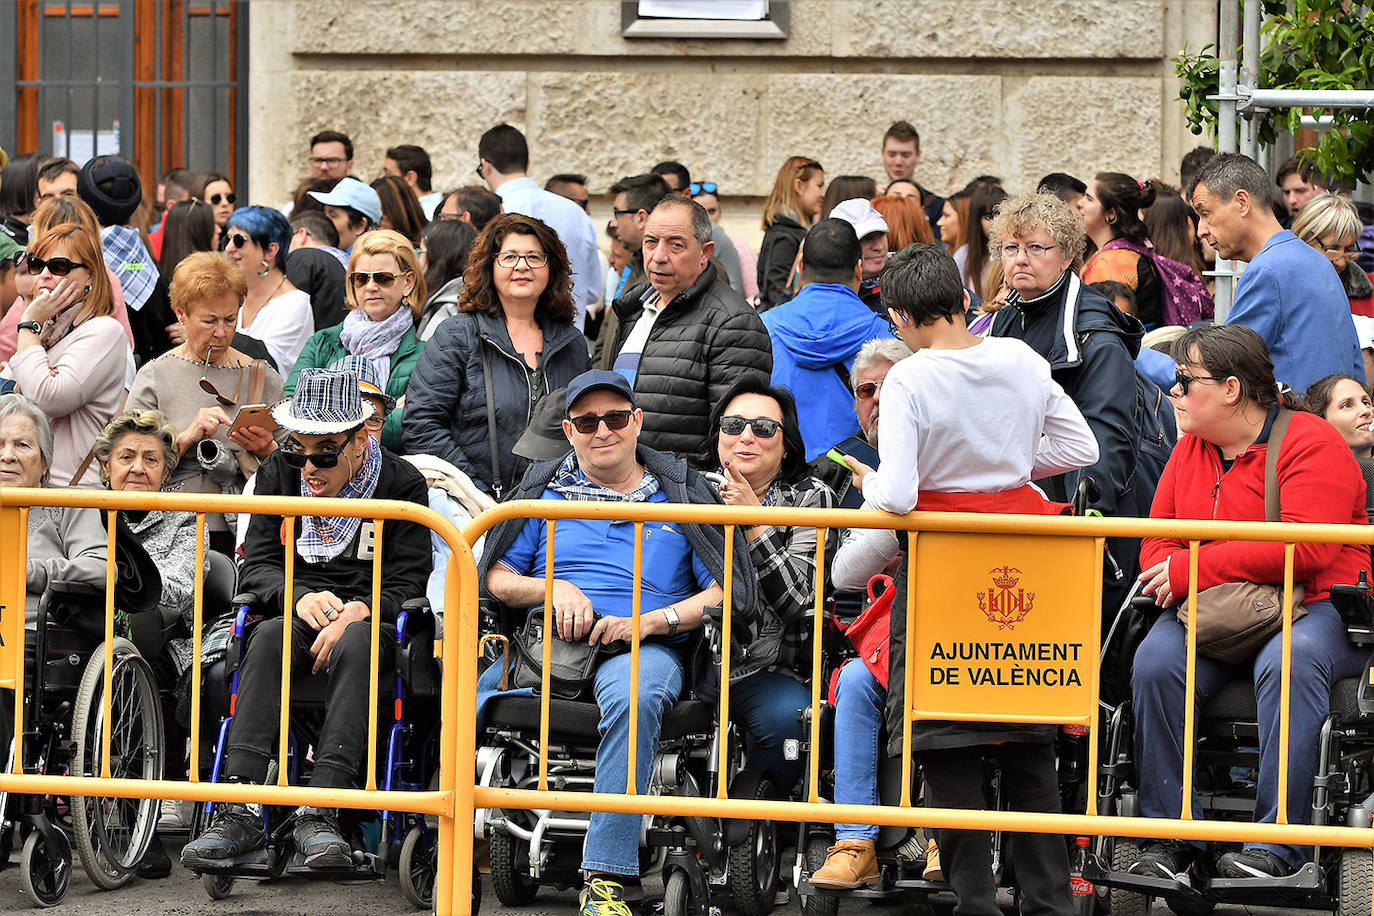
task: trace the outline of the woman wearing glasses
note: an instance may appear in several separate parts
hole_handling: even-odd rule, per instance
[[[120,408],[132,370],[131,350],[125,330],[111,316],[114,304],[99,237],[77,223],[52,227],[29,246],[25,262],[32,281],[32,297],[23,305],[18,326],[16,349],[2,375],[15,381],[17,390],[38,405],[50,418],[54,440],[50,476],[57,486],[99,487],[99,472],[92,459],[91,447],[99,433]]]
[[[440,456],[463,471],[482,489],[500,498],[520,479],[512,446],[529,424],[534,405],[548,392],[562,387],[591,366],[585,339],[575,326],[568,255],[557,234],[541,220],[520,214],[501,214],[489,222],[473,244],[456,315],[443,323],[423,351],[407,388],[403,437],[406,451]]]
[[[177,443],[179,458],[165,489],[201,493],[242,492],[246,480],[276,447],[269,430],[260,425],[230,430],[240,408],[253,404],[272,404],[283,397],[282,377],[262,360],[256,361],[231,345],[246,285],[241,273],[223,257],[212,252],[198,252],[183,259],[172,277],[170,292],[173,310],[185,328],[185,341],[140,368],[129,395],[127,407],[159,411],[179,432]],[[206,517],[211,546],[229,554],[233,551],[232,524],[216,512]]]
[[[224,176],[214,172],[203,175],[201,184],[193,198],[208,204],[213,210],[215,224],[223,231],[226,227],[229,219],[235,209],[236,197],[231,182]]]
[[[225,252],[229,260],[243,274],[247,291],[242,303],[237,330],[264,343],[280,373],[289,376],[300,353],[309,337],[315,332],[313,312],[308,294],[296,288],[286,277],[285,270],[292,232],[289,221],[277,210],[260,206],[249,206],[236,211],[229,217]]]
[[[415,324],[428,292],[411,241],[396,231],[381,228],[361,235],[351,251],[345,297],[349,312],[343,323],[319,331],[306,343],[286,384],[286,394],[293,394],[301,369],[328,367],[340,358],[351,355],[366,358],[375,369],[384,393],[396,400],[396,407],[386,417],[381,443],[398,454],[402,447],[402,420],[406,387],[422,350]]]
[[[802,775],[802,762],[783,758],[783,744],[788,738],[802,738],[798,712],[810,703],[810,691],[805,682],[810,659],[808,614],[815,606],[816,528],[805,526],[784,527],[758,525],[744,530],[758,578],[764,613],[758,635],[749,650],[751,672],[731,686],[731,716],[745,728],[749,768],[771,773],[779,797],[787,797]],[[717,432],[714,460],[724,481],[718,485],[721,498],[727,505],[742,507],[771,506],[833,508],[835,495],[825,483],[810,475],[794,399],[789,390],[746,377],[731,387],[713,409],[709,427]],[[833,555],[837,532],[828,528],[826,557]]]
[[[786,160],[776,176],[774,185],[764,205],[762,226],[764,231],[757,262],[757,283],[759,291],[759,309],[764,310],[789,299],[797,291],[791,286],[792,273],[807,227],[814,223],[820,213],[824,197],[824,173],[820,164],[809,157],[793,156]]]
[[[1374,316],[1374,276],[1365,272],[1355,260],[1359,252],[1356,241],[1363,227],[1357,211],[1349,199],[1335,194],[1325,193],[1311,199],[1303,208],[1293,222],[1292,231],[1302,241],[1325,254],[1338,274],[1350,302],[1352,314]]]

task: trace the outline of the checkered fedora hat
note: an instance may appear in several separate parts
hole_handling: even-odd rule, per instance
[[[318,368],[305,368],[300,372],[293,396],[275,403],[271,411],[274,420],[283,428],[291,432],[308,435],[327,435],[354,429],[374,414],[375,409],[372,403],[362,399],[357,376],[350,372]]]
[[[349,354],[334,361],[329,368],[333,370],[349,372],[357,378],[361,394],[376,397],[382,400],[385,411],[389,413],[395,408],[396,399],[385,393],[380,384],[380,377],[373,363],[365,357]]]

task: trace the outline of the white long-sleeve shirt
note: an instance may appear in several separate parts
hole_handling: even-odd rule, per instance
[[[1051,377],[1049,363],[1022,341],[1010,338],[985,338],[965,349],[923,349],[893,365],[880,390],[880,468],[864,480],[864,499],[874,507],[903,515],[914,508],[920,491],[983,493],[1011,490],[1037,479],[1093,464],[1100,456],[1097,441],[1075,404]]]

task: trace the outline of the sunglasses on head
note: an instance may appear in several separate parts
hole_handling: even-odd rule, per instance
[[[251,241],[250,237],[238,232],[230,234],[227,238],[227,243],[226,247],[231,247],[244,248]]]
[[[209,196],[208,201],[211,205],[219,205],[222,201],[232,205],[236,203],[236,195],[233,193],[217,194]]]
[[[297,470],[303,470],[307,463],[311,463],[318,469],[322,470],[335,468],[338,464],[340,456],[344,453],[344,448],[311,453],[293,450],[289,448],[281,448],[280,451],[284,460],[288,465]]]
[[[689,186],[690,195],[694,197],[703,193],[712,194],[716,194],[718,185],[714,182],[692,182]]]
[[[601,414],[587,414],[575,417],[569,417],[569,421],[577,432],[585,435],[596,433],[603,421],[609,430],[618,430],[623,429],[628,425],[633,414],[633,410],[614,410]]]
[[[29,254],[26,259],[29,273],[35,276],[42,273],[46,268],[53,277],[66,277],[74,268],[87,268],[84,263],[74,261],[64,257],[57,257],[45,259]]]
[[[783,426],[779,421],[761,417],[749,418],[732,415],[723,417],[720,422],[720,431],[726,435],[737,436],[742,434],[746,426],[752,427],[754,437],[766,439],[774,437]]]
[[[349,276],[350,282],[355,289],[365,287],[370,281],[374,281],[381,288],[390,288],[396,281],[399,275],[390,271],[376,271],[372,272],[354,271]]]
[[[867,400],[876,396],[883,383],[882,381],[869,381],[856,386],[854,390],[856,397],[860,400]]]

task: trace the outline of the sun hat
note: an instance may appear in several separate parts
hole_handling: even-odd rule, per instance
[[[323,204],[330,206],[352,208],[367,217],[373,225],[380,223],[382,216],[382,208],[378,193],[368,185],[353,177],[346,177],[338,182],[331,191],[326,192],[312,191],[308,192],[311,197]]]
[[[355,429],[375,413],[375,406],[362,398],[357,376],[352,373],[320,368],[305,368],[300,372],[293,396],[277,402],[271,409],[272,418],[283,428],[291,432],[306,435],[328,435]]]
[[[349,354],[334,361],[328,368],[332,370],[352,373],[357,377],[360,393],[365,396],[371,396],[381,399],[385,413],[389,413],[396,407],[396,398],[385,393],[380,384],[380,376],[374,364],[365,357]]]

